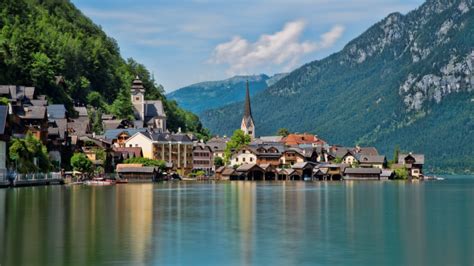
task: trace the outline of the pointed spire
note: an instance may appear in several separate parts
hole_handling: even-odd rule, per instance
[[[246,88],[245,106],[244,113],[244,118],[252,118],[251,107],[249,91],[249,83],[247,79]]]

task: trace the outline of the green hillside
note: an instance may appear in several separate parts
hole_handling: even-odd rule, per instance
[[[207,110],[220,107],[243,100],[245,95],[246,82],[249,81],[250,93],[252,96],[265,89],[270,85],[282,78],[286,74],[278,74],[271,77],[261,74],[262,75],[242,76],[237,76],[221,81],[209,81],[190,85],[167,94],[167,97],[177,101],[179,105],[185,109],[199,114]]]
[[[121,57],[118,45],[115,40],[109,37],[96,25],[86,17],[67,0],[1,0],[0,8],[0,84],[14,84],[34,86],[38,88],[38,93],[47,95],[50,102],[55,103],[65,103],[70,111],[73,103],[86,103],[88,95],[92,92],[99,92],[105,102],[111,105],[109,109],[119,116],[126,116],[131,110],[123,110],[125,106],[132,106],[122,101],[112,104],[118,95],[122,96],[121,100],[129,101],[129,91],[132,80],[137,74],[142,79],[147,90],[147,99],[162,99],[168,116],[168,125],[170,129],[175,130],[180,127],[184,130],[189,130],[199,132],[203,131],[201,124],[197,116],[178,107],[175,102],[166,100],[161,86],[157,85],[146,68],[132,59],[125,60]],[[56,76],[63,76],[64,84],[56,84]]]
[[[430,0],[417,9],[405,15],[397,13],[392,14],[346,45],[343,50],[322,60],[309,63],[296,70],[252,99],[257,135],[274,134],[278,128],[286,127],[293,131],[306,131],[315,133],[331,142],[346,145],[376,145],[380,151],[390,155],[395,145],[400,145],[402,150],[426,153],[428,168],[435,171],[467,170],[474,171],[472,159],[474,155],[474,47],[474,12],[473,1],[458,0],[454,1]],[[206,112],[200,118],[215,134],[228,134],[240,125],[242,103],[238,103]]]

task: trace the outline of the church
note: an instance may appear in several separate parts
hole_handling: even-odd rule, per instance
[[[137,76],[132,84],[131,93],[131,98],[133,106],[134,114],[136,120],[134,125],[139,128],[149,128],[154,129],[155,132],[166,132],[166,120],[167,118],[164,110],[162,101],[158,100],[145,100],[145,89],[141,80]]]
[[[244,108],[244,113],[243,118],[241,124],[241,129],[245,134],[250,135],[251,139],[255,139],[255,126],[254,121],[252,116],[250,98],[249,88],[249,84],[247,80],[246,91],[245,101]]]

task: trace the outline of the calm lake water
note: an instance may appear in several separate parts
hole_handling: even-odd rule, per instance
[[[97,264],[122,265],[157,264],[214,265],[304,265],[335,264],[382,265],[474,265],[474,177],[451,176],[443,181],[419,182],[253,182],[131,184],[106,187],[64,186],[0,189],[0,265],[51,265],[64,264],[87,265]]]

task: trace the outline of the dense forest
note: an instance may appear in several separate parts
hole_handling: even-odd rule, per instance
[[[474,172],[474,1],[457,0],[453,1],[428,0],[417,9],[405,15],[397,13],[391,14],[345,46],[343,50],[326,58],[306,64],[292,72],[275,84],[251,98],[257,136],[276,134],[278,128],[285,127],[293,131],[314,133],[331,143],[345,145],[374,145],[384,154],[391,155],[397,144],[404,151],[426,154],[426,169],[431,172]],[[205,112],[201,116],[202,122],[216,134],[231,134],[231,130],[239,127],[242,115],[242,103],[236,103],[225,107]]]
[[[102,29],[85,16],[67,0],[1,0],[0,8],[0,84],[9,84],[35,86],[40,94],[46,94],[50,103],[64,103],[71,113],[73,104],[99,103],[104,112],[110,112],[121,118],[127,117],[132,113],[129,93],[132,80],[137,75],[141,78],[146,89],[146,99],[162,99],[168,118],[168,126],[170,130],[176,130],[179,126],[183,130],[205,135],[209,134],[202,126],[197,116],[180,108],[175,101],[166,100],[162,86],[158,85],[145,67],[132,59],[125,60],[121,57],[119,47],[115,40],[107,36]]]

